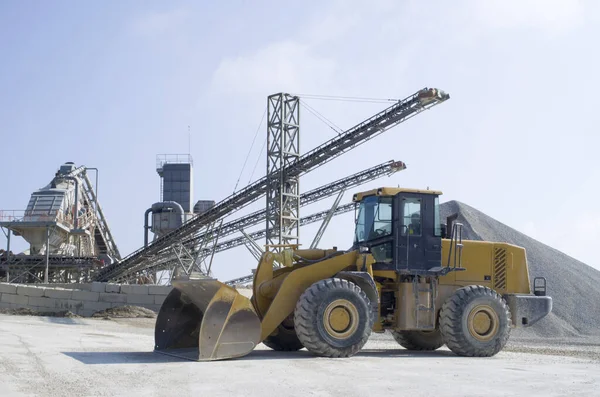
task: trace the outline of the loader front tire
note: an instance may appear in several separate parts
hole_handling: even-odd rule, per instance
[[[369,298],[359,286],[347,280],[336,278],[329,278],[315,283],[303,293],[297,303],[294,313],[294,321],[296,332],[301,343],[312,353],[318,356],[335,358],[352,356],[362,349],[371,334],[374,321],[374,316]]]
[[[262,343],[268,347],[276,351],[298,351],[304,347],[298,338],[294,327],[293,318],[293,314],[292,314],[280,324],[277,329],[277,334],[268,336]]]
[[[443,305],[440,314],[440,329],[447,347],[458,356],[479,357],[492,357],[504,348],[508,340],[510,333],[511,316],[509,308],[503,298],[497,293],[488,287],[473,285],[460,288],[453,295],[449,297]]]
[[[396,342],[406,349],[416,351],[432,351],[436,350],[444,345],[443,337],[439,329],[432,331],[418,331],[414,330],[406,331],[392,331],[391,333]]]

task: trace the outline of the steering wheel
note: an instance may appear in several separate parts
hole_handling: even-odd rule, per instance
[[[380,236],[384,236],[388,233],[387,230],[383,229],[375,229],[374,234],[379,237]]]

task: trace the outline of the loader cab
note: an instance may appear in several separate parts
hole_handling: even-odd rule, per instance
[[[393,270],[399,273],[410,274],[419,274],[441,266],[441,249],[443,229],[440,222],[439,191],[393,188],[380,188],[374,190],[354,195],[354,201],[359,203],[356,219],[354,247],[363,252],[370,252],[376,261],[372,270]]]

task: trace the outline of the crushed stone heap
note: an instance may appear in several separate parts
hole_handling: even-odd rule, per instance
[[[517,330],[516,334],[525,337],[561,338],[594,335],[600,335],[600,271],[593,268],[508,226],[465,204],[458,201],[450,201],[441,204],[441,216],[444,220],[453,213],[458,213],[457,222],[463,223],[463,240],[483,240],[495,242],[505,242],[520,246],[525,248],[530,269],[530,278],[542,276],[547,278],[547,294],[553,298],[553,310],[548,316],[529,328]]]

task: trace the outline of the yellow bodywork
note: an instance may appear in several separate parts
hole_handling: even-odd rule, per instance
[[[352,251],[348,253],[337,252],[333,250],[298,250],[294,252],[299,261],[292,266],[274,270],[272,264],[281,254],[269,252],[264,254],[254,276],[252,302],[261,320],[261,341],[273,333],[281,322],[292,313],[298,300],[303,292],[315,282],[330,277],[356,263],[357,251]],[[307,261],[319,261],[311,264]]]
[[[397,279],[397,272],[390,270],[377,271],[372,254],[353,250],[347,252],[315,249],[307,250],[288,249],[278,253],[268,251],[263,254],[255,273],[251,300],[242,296],[231,287],[212,279],[181,281],[173,280],[174,289],[163,305],[157,319],[155,351],[197,360],[213,360],[243,356],[268,337],[279,333],[278,327],[294,312],[296,304],[303,293],[316,282],[334,276],[343,278],[347,273],[340,276],[340,272],[365,272],[374,280],[376,295],[369,296],[377,313],[387,313],[375,318],[372,332],[383,332],[388,329],[395,331],[417,329],[424,325],[435,327],[437,315],[423,319],[415,318],[416,306],[413,283]],[[445,300],[461,287],[469,285],[488,286],[500,294],[531,294],[525,249],[510,244],[474,241],[463,241],[462,267],[467,270],[451,272],[444,276],[439,277],[434,302],[429,302],[431,295],[419,292],[420,303],[428,306],[434,303],[438,313]],[[395,308],[391,309],[383,306],[379,298],[386,292],[395,295]],[[450,240],[442,239],[442,265],[447,265]],[[282,267],[274,269],[274,262],[280,263]]]
[[[508,294],[531,294],[530,280],[525,249],[511,244],[479,241],[463,241],[460,260],[455,261],[456,241],[445,238],[441,240],[441,262],[436,266],[464,268],[441,276],[437,273],[421,273],[419,277],[406,275],[394,270],[378,270],[393,268],[391,263],[383,265],[376,263],[372,253],[352,250],[346,252],[333,249],[298,249],[298,245],[269,247],[260,260],[254,276],[251,299],[245,298],[233,288],[213,279],[185,280],[173,280],[173,292],[168,296],[160,310],[155,331],[155,350],[197,360],[211,360],[243,356],[261,342],[267,343],[276,336],[294,335],[294,324],[289,321],[303,293],[317,282],[333,277],[345,279],[358,285],[368,296],[375,319],[372,332],[424,330],[438,328],[438,314],[443,304],[460,287],[477,285],[491,288],[502,296]],[[396,188],[380,188],[354,195],[354,201],[360,201],[369,196],[393,196],[401,192],[438,195],[440,191]],[[332,308],[327,314],[332,319],[327,330],[331,335],[342,331],[349,321],[346,312]],[[484,315],[476,316],[468,323],[474,330],[486,328]],[[424,307],[427,314],[421,315]]]
[[[304,291],[315,282],[333,276],[342,271],[365,271],[374,278],[379,296],[382,290],[391,288],[398,292],[397,297],[399,302],[394,321],[386,326],[380,321],[375,321],[374,332],[380,332],[387,328],[402,329],[410,329],[412,322],[405,314],[411,312],[412,290],[398,283],[396,272],[391,270],[378,271],[373,269],[374,260],[371,254],[361,254],[356,251],[345,253],[332,250],[293,250],[295,263],[279,269],[273,270],[273,262],[284,254],[268,252],[264,255],[257,268],[253,285],[252,303],[261,321],[261,340],[272,334],[286,317],[293,313],[296,303]],[[493,289],[501,295],[508,293],[531,294],[525,250],[520,247],[508,244],[476,241],[463,241],[462,266],[467,270],[451,272],[439,278],[436,307],[440,308],[444,300],[458,288],[469,285],[482,285]],[[442,265],[448,264],[448,254],[451,243],[449,239],[442,239]]]
[[[530,282],[525,249],[511,244],[468,240],[470,241],[463,241],[462,266],[467,270],[450,273],[439,278],[440,285],[453,285],[459,287],[476,284],[489,287],[502,295],[506,293],[521,294],[531,294]],[[447,264],[450,245],[450,240],[442,239],[442,264]]]
[[[380,187],[382,188],[373,189],[368,191],[362,192],[357,193],[353,195],[353,201],[358,202],[362,201],[365,197],[374,196],[384,196],[390,197],[400,193],[413,193],[426,194],[441,195],[442,193],[441,191],[433,190],[427,190],[406,188],[402,188]]]

